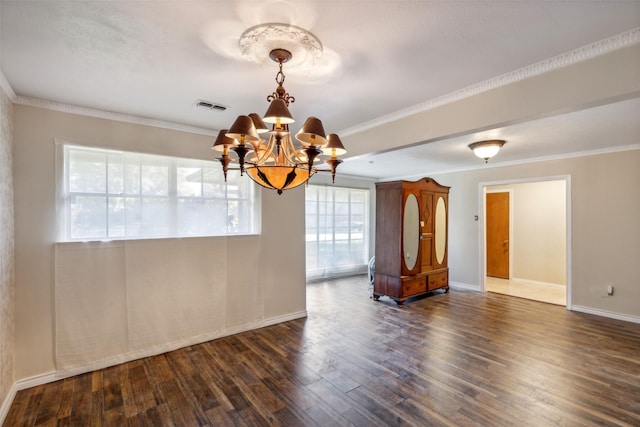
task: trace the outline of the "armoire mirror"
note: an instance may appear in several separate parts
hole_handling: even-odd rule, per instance
[[[447,230],[446,219],[446,209],[444,197],[438,197],[435,213],[435,250],[436,260],[438,264],[443,264],[446,247],[447,238],[446,234]]]
[[[419,211],[418,200],[414,194],[409,194],[406,199],[404,208],[403,227],[403,250],[404,262],[407,269],[412,270],[415,268],[418,256],[419,242]]]

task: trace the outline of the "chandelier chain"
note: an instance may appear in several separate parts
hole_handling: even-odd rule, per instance
[[[287,106],[291,103],[295,102],[295,97],[291,96],[286,90],[283,85],[286,78],[282,70],[283,60],[279,58],[278,62],[279,64],[279,70],[277,74],[275,79],[278,86],[274,92],[271,95],[267,96],[267,100],[270,102],[275,99],[283,99]]]

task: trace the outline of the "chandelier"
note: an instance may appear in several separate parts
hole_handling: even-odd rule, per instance
[[[219,159],[226,181],[230,163],[229,150],[236,153],[241,176],[245,173],[258,184],[264,187],[276,190],[280,195],[285,190],[293,188],[305,183],[317,172],[331,172],[334,181],[337,166],[343,162],[337,157],[347,152],[337,134],[326,135],[322,122],[317,117],[309,117],[295,136],[301,145],[295,146],[288,126],[295,122],[288,108],[290,103],[295,102],[295,98],[288,93],[284,87],[285,76],[282,69],[284,64],[292,59],[292,53],[283,47],[270,50],[269,58],[278,63],[279,69],[275,79],[278,85],[274,92],[267,96],[268,108],[263,117],[255,113],[238,116],[229,129],[221,130],[212,148],[223,153]],[[322,154],[329,157],[325,162],[330,169],[318,169],[314,164]],[[266,134],[267,139],[262,139],[261,134]]]

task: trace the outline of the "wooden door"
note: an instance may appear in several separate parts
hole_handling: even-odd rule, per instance
[[[509,192],[486,193],[486,228],[487,276],[509,279],[509,248],[510,244],[509,227]]]

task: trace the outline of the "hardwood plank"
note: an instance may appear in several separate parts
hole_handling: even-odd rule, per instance
[[[225,412],[234,410],[234,406],[229,400],[227,396],[221,388],[217,385],[216,376],[205,348],[203,347],[200,352],[192,355],[193,363],[200,367],[200,375],[203,381],[206,385],[206,389],[202,392],[206,394],[206,401],[201,401],[202,406],[205,411],[208,411],[208,409],[220,406]]]
[[[132,416],[137,413],[144,412],[158,404],[158,400],[150,381],[148,375],[144,361],[137,360],[127,364],[128,372],[128,381],[124,388],[125,408],[127,416]]]
[[[91,393],[91,402],[90,421],[90,425],[95,426],[104,426],[104,399],[103,390],[99,389]]]
[[[122,372],[126,370],[124,365],[118,365],[113,367],[107,368],[103,371],[103,386],[102,390],[103,394],[103,403],[105,412],[114,411],[120,411],[124,412],[122,389],[121,385],[123,382]]]
[[[174,377],[173,373],[169,364],[167,360],[167,353],[147,358],[145,360],[150,379],[157,384],[173,379]]]
[[[37,415],[34,421],[34,425],[46,425],[56,421],[58,412],[62,402],[61,399],[62,395],[61,394],[63,387],[63,381],[57,381],[52,383],[51,383],[45,388],[39,403]]]
[[[190,408],[192,414],[196,417],[200,425],[205,425],[207,422],[207,417],[196,393],[203,391],[201,387],[202,382],[199,383],[193,379],[198,376],[198,370],[192,362],[190,356],[191,352],[188,347],[184,352],[174,352],[168,355],[168,361],[175,373],[176,384],[180,390],[184,406]],[[202,396],[207,394],[200,393]]]
[[[66,419],[71,415],[72,403],[72,399],[74,388],[74,378],[69,378],[64,380],[61,394],[60,403],[56,416],[57,420]]]
[[[350,278],[307,285],[308,317],[150,357],[18,392],[5,421],[4,426],[228,426],[290,425],[294,426],[489,425],[547,426],[554,425],[640,425],[640,325],[568,311],[562,307],[495,294],[456,291],[411,299],[402,308],[384,297],[374,303],[365,277]]]
[[[87,373],[72,378],[74,385],[71,404],[71,412],[69,416],[69,424],[73,426],[90,425],[90,420],[92,408],[92,373]]]
[[[20,391],[16,395],[9,411],[6,417],[4,424],[9,426],[18,425],[23,422],[25,423],[29,423],[29,419],[26,412],[37,408],[37,403],[30,403],[31,398],[36,395],[39,389],[41,394],[43,389],[43,385],[38,387],[33,387],[29,389]],[[25,425],[33,425],[33,420],[31,423]],[[35,412],[32,417],[35,417]]]
[[[171,409],[165,402],[155,407],[148,409],[145,413],[146,418],[149,422],[151,426],[157,426],[172,427],[176,425],[173,421],[171,414]]]
[[[278,398],[284,405],[287,411],[292,413],[287,418],[294,417],[305,425],[319,425],[335,424],[334,419],[316,405],[316,400],[311,392],[302,387],[298,387],[286,379],[276,380],[267,378],[263,380],[268,390]],[[317,408],[318,410],[313,417],[309,412],[310,408]],[[277,410],[275,413],[276,419],[280,419],[280,415],[283,411]],[[317,416],[324,420],[324,422],[319,422]]]
[[[233,419],[229,415],[222,406],[216,406],[206,410],[206,414],[212,426],[221,426],[234,425]]]
[[[104,371],[103,370],[99,370],[97,371],[93,371],[91,374],[91,391],[94,392],[102,389],[103,387],[103,375]]]
[[[171,412],[171,417],[176,425],[199,425],[197,414],[195,412],[184,395],[177,380],[175,378],[164,381],[160,384],[160,389],[165,398],[167,405]]]

